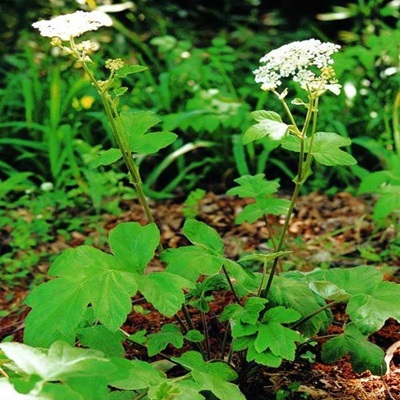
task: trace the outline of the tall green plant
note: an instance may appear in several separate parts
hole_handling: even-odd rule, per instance
[[[299,155],[298,169],[291,201],[277,198],[278,182],[265,180],[263,174],[240,177],[231,194],[254,198],[238,217],[238,221],[253,221],[271,214],[287,214],[272,252],[252,254],[235,261],[226,257],[224,241],[214,229],[195,219],[187,219],[182,230],[190,245],[161,251],[159,229],[153,221],[144,226],[132,221],[119,224],[109,234],[109,253],[86,245],[67,250],[52,265],[49,272],[52,279],[34,289],[26,300],[31,310],[25,321],[24,343],[1,343],[4,362],[1,369],[0,390],[11,399],[172,399],[200,399],[243,400],[239,385],[262,366],[278,368],[285,361],[294,361],[308,342],[328,338],[323,334],[332,322],[331,307],[343,303],[349,317],[340,334],[332,336],[322,347],[322,359],[329,364],[348,354],[356,372],[368,370],[378,375],[385,371],[383,350],[367,340],[369,335],[382,327],[387,318],[400,319],[400,288],[398,284],[382,281],[382,274],[369,265],[348,269],[317,270],[310,272],[279,273],[278,260],[289,255],[284,246],[286,234],[299,191],[311,174],[314,161],[327,166],[352,165],[357,161],[341,148],[350,144],[350,140],[333,133],[317,130],[318,105],[323,95],[330,91],[336,94],[341,89],[335,78],[331,56],[339,49],[335,45],[311,39],[303,42],[295,42],[273,51],[262,58],[263,65],[256,71],[256,81],[276,96],[284,109],[286,122],[274,111],[256,111],[253,115],[258,123],[244,133],[243,141],[247,143],[266,138]],[[103,24],[97,14],[76,13],[36,24],[45,35],[58,37],[52,42],[75,57],[100,93],[119,149],[110,149],[99,156],[98,164],[108,164],[123,157],[148,219],[152,221],[132,156],[135,151],[155,151],[174,137],[170,134],[144,134],[156,121],[153,115],[118,111],[118,100],[126,88],[111,89],[116,79],[141,70],[139,66],[125,67],[120,60],[107,61],[110,77],[105,81],[97,81],[90,69],[88,51],[93,48],[91,42],[75,43],[74,38]],[[176,320],[149,332],[137,328],[131,335],[123,329],[125,321],[132,309],[132,298],[139,292],[161,314]],[[214,291],[230,291],[232,300],[218,317],[221,329],[220,346],[212,345],[219,342],[211,337],[207,316]],[[278,91],[281,81],[290,76],[304,91],[305,99],[293,99],[292,104],[305,110],[304,123],[298,124],[286,102],[288,90]],[[163,364],[124,359],[123,341],[144,347],[149,357],[159,356],[167,360]],[[147,268],[158,249],[165,268],[156,272]],[[264,268],[258,273],[249,272],[243,264],[260,261]],[[164,353],[170,345],[179,350],[178,356],[170,356]],[[167,373],[173,366],[180,366],[179,377]],[[202,323],[197,325],[191,316],[197,312]],[[181,350],[185,345],[192,350]],[[74,346],[78,340],[81,347]]]

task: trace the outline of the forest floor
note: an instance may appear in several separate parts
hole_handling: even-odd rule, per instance
[[[371,208],[368,201],[343,192],[331,197],[315,193],[299,198],[297,209],[292,218],[289,231],[288,249],[293,251],[287,268],[309,271],[322,265],[345,268],[361,265],[370,265],[381,270],[386,279],[400,283],[400,259],[390,255],[388,249],[397,234],[393,226],[377,229],[371,219]],[[389,319],[384,327],[370,338],[392,357],[388,373],[381,377],[369,373],[357,374],[353,372],[349,361],[345,358],[332,365],[323,364],[318,357],[310,362],[304,359],[285,363],[278,369],[264,368],[241,385],[248,400],[288,399],[343,400],[375,400],[400,399],[400,344],[400,323]],[[245,253],[265,250],[269,234],[265,222],[235,225],[234,218],[247,202],[236,198],[208,193],[198,204],[198,218],[217,230],[225,242],[227,257],[236,259]],[[117,217],[109,214],[100,215],[98,223],[103,229],[96,229],[92,227],[71,233],[71,238],[67,243],[62,238],[38,248],[39,253],[56,254],[67,248],[84,244],[89,238],[92,243],[104,243],[102,236],[120,222],[131,221],[146,223],[140,207],[135,203],[123,201],[120,205],[124,212]],[[0,283],[0,308],[3,312],[0,321],[0,341],[6,337],[21,342],[25,317],[29,309],[23,304],[30,282],[25,281],[11,288]],[[157,223],[160,229],[164,248],[171,248],[188,244],[181,231],[184,220],[182,203],[166,202],[153,202],[152,209]],[[134,301],[136,305],[141,305],[146,312],[131,314],[123,327],[130,334],[142,329],[153,329],[170,320],[161,316],[138,296]],[[216,317],[230,300],[230,296],[222,291],[214,295],[209,319],[210,337],[219,335],[221,326]],[[147,355],[133,344],[128,344],[126,350],[128,355],[144,359]],[[46,262],[39,264],[31,276],[45,274],[49,266]],[[339,307],[333,310],[335,319],[343,321],[343,310]],[[273,228],[278,229],[282,222],[278,217],[269,221]],[[192,316],[195,322],[202,323],[194,309]],[[150,268],[162,268],[160,264],[153,262]],[[317,355],[319,343],[315,350]]]

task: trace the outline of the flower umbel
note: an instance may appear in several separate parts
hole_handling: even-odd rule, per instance
[[[295,82],[299,82],[302,88],[309,88],[312,90],[331,90],[326,86],[336,84],[333,71],[329,70],[331,74],[326,73],[328,67],[333,63],[332,55],[339,50],[340,46],[327,42],[324,43],[316,39],[303,40],[290,43],[270,52],[260,59],[262,65],[254,71],[255,77],[255,81],[262,84],[261,87],[264,90],[274,90],[282,84],[281,78],[292,77]],[[315,70],[320,70],[321,74],[317,75]]]
[[[33,28],[39,29],[41,35],[45,37],[49,37],[53,38],[56,37],[63,41],[67,41],[73,38],[81,36],[85,32],[96,30],[102,26],[112,26],[112,20],[106,14],[95,11],[90,12],[78,11],[77,12],[58,16],[50,20],[46,20],[38,21],[32,24]]]

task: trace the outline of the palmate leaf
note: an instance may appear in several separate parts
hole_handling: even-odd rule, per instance
[[[278,368],[281,364],[283,360],[281,357],[275,355],[268,349],[260,353],[255,349],[255,345],[254,340],[247,346],[246,360],[250,362],[250,361],[254,361],[259,364],[264,365],[269,367]]]
[[[135,359],[136,360],[130,360],[118,358],[114,358],[110,361],[117,367],[117,370],[109,376],[108,381],[111,386],[119,389],[130,390],[137,390],[149,388],[149,387],[158,385],[166,381],[166,376],[159,370],[153,367],[150,363]]]
[[[167,146],[175,141],[177,137],[177,135],[171,132],[165,132],[147,133],[149,129],[158,124],[160,120],[153,112],[147,111],[133,112],[135,111],[123,111],[120,115],[121,121],[128,139],[129,145],[132,152],[142,154],[148,154],[155,153],[159,150]]]
[[[297,280],[292,278],[287,278],[283,276],[276,276],[274,279],[274,283],[271,287],[268,299],[272,305],[278,306],[279,305],[295,310],[305,317],[311,314],[325,305],[325,301],[319,296],[311,291],[306,281]],[[312,336],[319,332],[327,329],[332,319],[332,314],[330,310],[326,310],[315,315],[314,317],[298,326],[298,330],[307,336]]]
[[[143,272],[144,267],[153,256],[159,240],[159,233],[154,223],[143,227],[137,223],[124,223],[117,226],[110,234],[109,242],[114,255],[108,254],[88,246],[81,246],[75,249],[68,250],[58,257],[50,269],[49,274],[58,278],[43,284],[34,289],[25,301],[32,309],[26,319],[24,337],[26,343],[38,346],[47,347],[56,340],[60,339],[67,340],[71,343],[74,339],[74,331],[81,320],[88,305],[92,305],[95,317],[108,329],[113,332],[117,330],[125,320],[127,315],[131,310],[131,297],[136,294],[138,287],[137,280],[138,272]]]
[[[253,223],[257,220],[261,218],[265,215],[282,215],[286,214],[290,205],[290,201],[286,199],[281,199],[270,197],[264,198],[257,198],[255,203],[245,206],[243,210],[237,215],[235,219],[235,223],[240,224],[246,221]]]
[[[145,275],[140,275],[136,276],[136,280],[139,286],[140,291],[144,296],[159,312],[168,317],[171,317],[179,311],[185,301],[185,297],[182,288],[191,288],[195,285],[190,281],[183,277],[175,274],[163,271],[164,272],[157,272]]]
[[[119,331],[115,332],[112,332],[100,324],[88,327],[79,329],[77,333],[80,343],[84,346],[101,351],[105,356],[110,357],[123,357],[125,351],[122,342],[126,339],[123,333]]]
[[[400,185],[389,185],[375,191],[380,194],[380,197],[375,205],[373,212],[373,216],[375,221],[382,219],[386,217],[391,213],[396,211],[400,212]]]
[[[351,140],[341,136],[333,132],[316,132],[315,134],[311,152],[317,162],[326,166],[345,165],[355,165],[358,161],[352,156],[339,148],[341,147],[351,145]],[[300,152],[300,139],[294,136],[287,136],[282,143],[282,147],[291,151]],[[309,153],[311,140],[308,137],[305,142],[305,151]]]
[[[230,382],[237,379],[237,374],[226,363],[220,362],[205,362],[200,353],[193,351],[188,351],[180,357],[173,357],[172,359],[180,364],[185,368],[191,371],[191,374],[194,380],[198,385],[200,391],[210,391],[215,395],[217,399],[224,400],[245,400],[244,396],[239,390],[238,386]]]
[[[256,198],[260,196],[270,195],[276,193],[280,185],[277,180],[270,181],[266,180],[264,174],[258,174],[253,176],[247,175],[241,177],[233,180],[240,185],[231,189],[227,191],[227,195],[236,195],[242,198],[251,197]]]
[[[179,349],[182,348],[184,341],[184,337],[182,333],[178,327],[172,324],[167,324],[161,327],[161,332],[150,334],[148,338],[147,348],[148,354],[151,357],[157,354],[164,349],[170,344]]]
[[[116,71],[115,72],[115,76],[121,78],[123,78],[131,74],[139,73],[148,69],[148,67],[139,65],[129,65],[131,66],[126,66],[121,68]]]
[[[393,282],[380,282],[370,293],[360,294],[352,296],[349,301],[346,310],[354,323],[360,331],[366,334],[375,332],[382,328],[386,320],[390,318],[393,318],[400,322],[400,285]]]
[[[344,333],[334,338],[327,341],[322,347],[322,353],[321,355],[324,362],[332,364],[347,354],[350,354],[352,366],[355,372],[360,373],[369,370],[376,375],[382,375],[386,369],[384,362],[384,351],[379,347],[367,340],[367,337],[362,335],[362,334],[353,323],[346,326]]]
[[[30,375],[35,375],[41,378],[41,380],[49,382],[63,380],[74,377],[79,377],[102,376],[113,372],[116,368],[108,359],[104,358],[103,353],[90,349],[75,348],[62,341],[59,341],[52,344],[48,350],[40,349],[31,347],[24,344],[13,342],[0,344],[0,348],[9,359],[13,361],[18,371]]]
[[[318,271],[310,274],[311,280],[324,280],[334,283],[337,287],[342,289],[351,296],[348,302],[346,310],[353,322],[361,332],[365,334],[375,332],[380,329],[388,318],[393,318],[400,322],[400,285],[395,283],[382,281],[383,277],[381,272],[370,266],[360,266],[349,269],[333,269],[326,271]]]
[[[262,322],[259,326],[257,336],[254,343],[254,347],[257,352],[261,353],[268,349],[277,357],[293,361],[295,356],[296,346],[295,342],[299,340],[300,336],[298,333],[282,325],[282,324],[294,322],[301,318],[301,314],[294,310],[280,306],[267,310],[264,316]]]
[[[29,394],[24,394],[20,393],[16,390],[14,385],[6,379],[0,377],[0,391],[2,398],[9,400],[47,400],[51,399],[64,400],[82,400],[82,395],[73,391],[68,387],[63,385],[57,384],[45,384],[42,388],[40,393],[35,392],[33,395]]]
[[[166,271],[179,275],[194,281],[201,275],[211,275],[219,272],[225,260],[223,256],[224,252],[224,248],[222,240],[219,236],[216,231],[202,222],[192,219],[186,221],[183,228],[185,234],[195,246],[187,246],[174,249],[168,249],[162,253],[161,258],[168,263]]]

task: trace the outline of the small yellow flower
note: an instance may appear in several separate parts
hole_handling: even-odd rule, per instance
[[[88,96],[83,96],[80,100],[80,102],[81,106],[85,109],[90,109],[92,106],[95,100],[96,99],[92,96],[90,96],[86,95]]]

